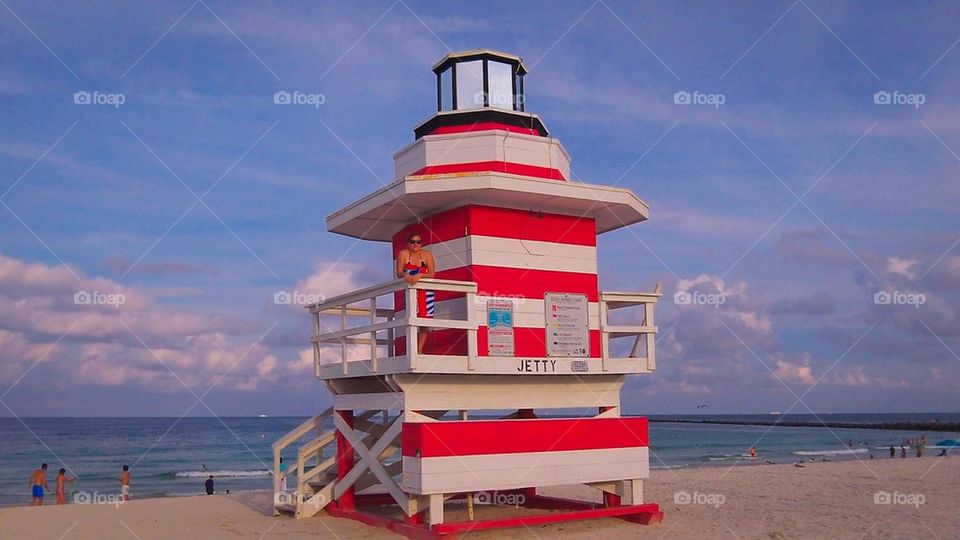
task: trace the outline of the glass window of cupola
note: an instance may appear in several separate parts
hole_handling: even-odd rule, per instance
[[[455,64],[456,109],[460,110],[465,109],[474,109],[484,107],[484,85],[483,60],[473,60]]]
[[[497,108],[514,110],[513,66],[509,64],[488,60],[488,106]]]
[[[518,59],[514,60],[487,53],[481,53],[449,58],[434,69],[437,76],[437,103],[438,111],[451,111],[474,110],[488,108],[523,111],[523,76],[525,72]]]

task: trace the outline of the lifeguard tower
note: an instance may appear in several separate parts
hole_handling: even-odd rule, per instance
[[[306,422],[273,444],[275,509],[303,519],[322,510],[413,537],[437,537],[466,531],[613,516],[646,524],[663,520],[659,505],[643,501],[643,480],[649,477],[647,418],[621,416],[621,389],[628,375],[651,373],[655,367],[654,306],[661,292],[609,292],[598,289],[596,235],[646,220],[649,207],[630,190],[570,181],[569,155],[536,115],[524,110],[524,77],[527,72],[521,58],[488,49],[446,55],[435,67],[438,112],[414,129],[415,141],[395,154],[395,181],[327,217],[330,232],[390,244],[395,258],[411,233],[419,233],[436,260],[436,277],[411,284],[397,279],[311,304],[315,372],[333,395],[333,407]],[[544,496],[541,487],[584,484],[602,491],[602,502],[592,503]],[[435,315],[430,319],[412,308],[421,289],[436,291]],[[280,470],[280,452],[297,443],[295,463],[288,449],[285,472]],[[422,351],[417,349],[419,332],[428,332]],[[280,491],[281,477],[289,479],[289,491]],[[613,325],[613,311],[623,323]]]

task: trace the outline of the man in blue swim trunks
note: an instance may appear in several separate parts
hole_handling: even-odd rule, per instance
[[[48,467],[47,463],[43,463],[40,468],[35,470],[32,474],[28,482],[28,484],[32,486],[32,495],[31,506],[39,506],[43,504],[44,492],[49,489],[46,480],[46,472]]]

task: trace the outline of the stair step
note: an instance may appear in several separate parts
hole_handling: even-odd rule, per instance
[[[295,514],[296,512],[296,505],[288,503],[283,504],[279,504],[275,505],[276,510],[284,513]]]
[[[306,484],[315,490],[321,489],[327,485],[331,482],[337,479],[337,474],[334,472],[330,472],[320,476],[318,479],[309,482]]]

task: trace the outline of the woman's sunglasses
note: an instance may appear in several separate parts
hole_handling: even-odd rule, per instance
[[[411,244],[422,245],[423,241],[421,240],[409,240],[408,243]]]

